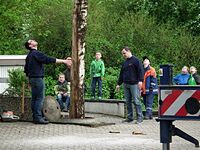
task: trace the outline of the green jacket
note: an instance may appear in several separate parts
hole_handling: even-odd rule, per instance
[[[91,77],[103,77],[105,73],[105,68],[104,63],[101,59],[97,61],[96,59],[94,60],[93,60],[90,66],[90,73]]]
[[[60,93],[58,92],[68,93],[69,91],[69,86],[67,82],[65,81],[62,83],[58,81],[54,88],[56,94]]]

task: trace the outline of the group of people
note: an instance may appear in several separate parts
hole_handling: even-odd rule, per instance
[[[197,71],[196,67],[192,66],[189,69],[187,66],[183,66],[183,67],[180,74],[176,75],[173,79],[173,83],[177,85],[200,85],[200,77],[197,73]]]
[[[124,47],[121,51],[122,54],[125,59],[124,63],[123,63],[120,71],[119,78],[117,83],[116,90],[119,91],[121,85],[123,84],[124,90],[124,94],[126,102],[127,110],[127,118],[122,122],[131,122],[134,120],[133,111],[133,107],[132,102],[134,103],[136,111],[137,117],[137,119],[135,123],[139,124],[143,122],[143,119],[152,119],[152,108],[154,97],[154,96],[157,92],[158,88],[157,83],[156,73],[155,69],[151,66],[150,65],[150,59],[146,56],[143,57],[143,65],[141,62],[138,58],[133,55],[132,56],[131,49],[128,47]],[[143,116],[142,107],[140,99],[140,96],[142,96],[146,111],[145,112],[145,116]]]
[[[105,68],[104,63],[101,59],[102,56],[100,52],[96,52],[95,56],[95,60],[92,61],[90,67],[91,82],[91,91],[92,99],[94,100],[96,99],[101,100],[102,98],[102,79],[105,73]],[[62,73],[60,73],[58,79],[57,83],[55,87],[56,98],[60,106],[61,110],[62,111],[67,112],[69,111],[70,103],[70,86],[71,76],[70,74],[71,70],[71,66],[68,65],[66,70]],[[97,83],[98,85],[97,98],[96,95],[96,87]],[[67,57],[66,59],[71,61],[71,57]],[[86,87],[84,85],[84,93]]]
[[[155,94],[157,94],[158,90],[158,85],[157,81],[156,72],[154,68],[150,64],[150,59],[146,56],[143,57],[143,64],[137,57],[133,55],[129,47],[124,47],[121,51],[121,53],[125,59],[121,67],[119,77],[117,82],[116,91],[120,91],[120,87],[123,83],[124,91],[124,96],[126,101],[127,111],[127,118],[122,122],[132,122],[134,119],[133,111],[133,107],[132,103],[134,103],[137,115],[136,123],[139,124],[143,122],[143,119],[152,119],[152,107]],[[60,73],[58,79],[57,83],[55,87],[55,91],[58,102],[62,111],[68,111],[70,104],[70,79],[71,81],[70,72],[72,62],[70,56],[66,59],[59,59],[47,56],[41,52],[37,50],[38,43],[34,40],[29,40],[25,43],[25,47],[29,50],[26,60],[24,71],[29,79],[29,81],[31,88],[31,105],[33,117],[33,122],[37,124],[47,124],[49,123],[44,117],[41,110],[43,105],[44,99],[44,94],[45,86],[43,78],[44,78],[44,64],[57,63],[63,63],[67,65],[67,69],[62,73]],[[97,82],[98,84],[98,99],[102,99],[102,79],[105,73],[105,68],[104,63],[101,59],[102,56],[100,52],[96,52],[95,56],[95,60],[91,62],[90,69],[90,73],[92,80],[91,87],[91,91],[92,99],[96,99],[96,92],[95,90]],[[182,69],[182,73],[178,75],[173,78],[174,83],[180,85],[187,85],[185,84],[193,85],[200,84],[200,77],[197,73],[197,70],[194,66],[190,67],[190,74],[188,73],[188,69],[185,65]],[[142,107],[140,99],[141,95],[143,97],[143,101],[146,111],[143,117]]]
[[[67,57],[67,59],[59,59],[47,56],[38,50],[38,42],[34,40],[29,40],[25,42],[25,48],[30,51],[29,52],[26,58],[25,62],[24,71],[26,75],[28,78],[31,89],[31,105],[33,122],[36,124],[48,124],[49,122],[43,115],[42,110],[45,94],[44,72],[44,64],[61,63],[65,64],[67,66],[66,70],[62,73],[59,74],[58,80],[54,88],[55,89],[56,97],[61,109],[61,111],[67,111],[69,110],[70,102],[70,82],[71,80],[70,73],[72,62],[71,57]],[[96,58],[93,62],[92,60],[90,71],[92,79],[92,86],[91,84],[92,94],[93,98],[95,98],[95,93],[96,83],[98,83],[98,99],[102,99],[102,77],[104,76],[105,70],[104,64],[102,60],[101,59],[101,54],[100,52],[96,52]]]

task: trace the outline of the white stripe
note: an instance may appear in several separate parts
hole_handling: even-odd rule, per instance
[[[161,95],[161,100],[164,101],[168,95],[172,94],[172,90],[162,90],[160,91]]]
[[[175,115],[181,108],[185,103],[187,99],[191,97],[196,91],[197,90],[184,90],[181,94],[174,102],[167,110],[163,115],[175,116]]]

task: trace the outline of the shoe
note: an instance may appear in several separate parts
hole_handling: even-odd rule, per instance
[[[49,121],[42,119],[40,120],[35,120],[34,123],[37,124],[48,124],[49,122]]]
[[[151,116],[150,117],[146,116],[145,115],[144,120],[150,120],[154,118]]]
[[[61,111],[63,112],[68,112],[68,108],[67,110],[66,108]]]
[[[91,100],[94,100],[97,99],[93,96],[92,98],[91,96]]]
[[[144,121],[143,120],[139,120],[134,123],[136,124],[140,124]]]
[[[133,121],[134,120],[126,119],[121,122],[128,122],[128,123]]]
[[[102,97],[98,97],[98,100],[102,100]]]

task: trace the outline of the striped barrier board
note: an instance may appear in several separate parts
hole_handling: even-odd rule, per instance
[[[170,118],[176,120],[180,119],[187,120],[200,120],[200,86],[194,86],[184,85],[180,86],[176,85],[160,85],[159,88],[159,94],[158,98],[159,102],[159,118]]]

